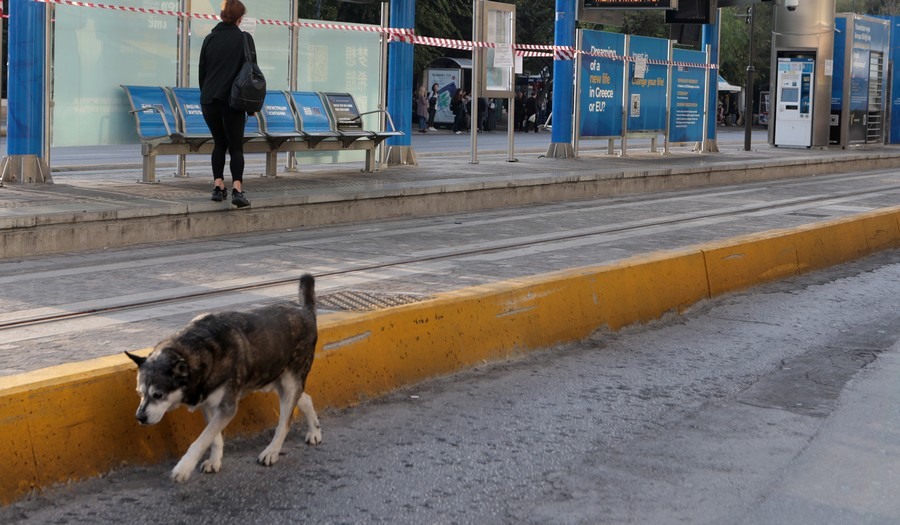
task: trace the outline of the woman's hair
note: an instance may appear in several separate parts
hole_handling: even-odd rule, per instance
[[[246,14],[246,8],[240,0],[223,0],[221,8],[220,17],[223,22],[231,24],[235,24]]]

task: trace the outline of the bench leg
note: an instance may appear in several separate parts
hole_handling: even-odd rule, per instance
[[[150,184],[157,182],[155,177],[156,169],[156,154],[152,151],[145,151],[143,154],[142,179],[140,182]]]
[[[266,160],[265,177],[276,177],[277,173],[277,151],[270,151],[266,153]]]
[[[178,155],[177,166],[175,176],[181,178],[188,178],[189,176],[187,172],[186,163],[186,155]]]
[[[376,171],[376,158],[375,149],[367,149],[365,155],[366,155],[365,166],[365,172],[372,173]]]

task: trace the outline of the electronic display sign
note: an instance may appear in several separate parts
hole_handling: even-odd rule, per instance
[[[588,9],[673,9],[677,8],[678,0],[583,0],[583,8]]]

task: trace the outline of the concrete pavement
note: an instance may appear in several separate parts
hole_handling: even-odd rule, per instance
[[[247,178],[254,205],[250,210],[235,211],[208,201],[208,178],[168,179],[153,187],[135,184],[127,168],[60,172],[55,185],[8,185],[0,191],[5,258],[73,250],[317,224],[360,221],[409,214],[431,214],[540,202],[552,202],[624,193],[887,167],[900,161],[900,151],[888,147],[848,151],[780,150],[762,147],[751,153],[735,149],[703,157],[685,150],[666,157],[648,154],[609,158],[596,153],[577,160],[543,159],[537,151],[508,164],[503,154],[484,155],[478,164],[470,164],[466,154],[421,158],[418,167],[389,168],[374,175],[322,167],[271,179]],[[897,246],[900,238],[897,209],[889,209],[804,228],[707,244],[679,251],[636,256],[614,264],[471,288],[438,296],[433,301],[367,314],[332,314],[321,319],[322,351],[311,388],[319,403],[332,407],[348,406],[363,396],[378,396],[401,385],[516,352],[583,338],[601,325],[614,328],[650,319],[720,293]],[[132,418],[134,373],[130,363],[117,356],[5,378],[0,382],[0,419],[12,425],[0,432],[3,462],[24,476],[0,480],[5,501],[52,482],[99,473],[121,462],[157,462],[176,454],[200,428],[196,418],[182,412],[167,417],[166,424],[148,431],[136,428]],[[247,401],[235,432],[255,432],[272,424],[268,398],[258,396]],[[60,449],[61,439],[76,454],[69,456],[37,452]],[[432,356],[435,348],[453,349],[440,359],[411,359],[415,356]],[[79,411],[61,410],[78,400]],[[446,141],[455,138],[431,136],[426,139]],[[145,443],[166,443],[149,450]]]

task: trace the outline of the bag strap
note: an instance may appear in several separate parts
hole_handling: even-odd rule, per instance
[[[244,61],[247,62],[251,62],[251,54],[249,46],[249,34],[246,32],[242,32],[243,39]]]

